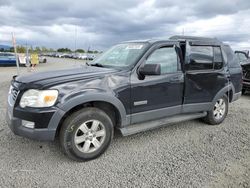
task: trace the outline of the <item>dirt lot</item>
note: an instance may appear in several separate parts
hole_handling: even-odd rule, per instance
[[[220,126],[209,126],[197,120],[180,123],[163,128],[127,137],[123,137],[116,135],[110,147],[106,153],[98,159],[84,163],[79,163],[69,160],[61,151],[57,140],[51,143],[34,141],[16,136],[8,128],[5,120],[6,104],[6,99],[11,78],[16,72],[15,67],[0,67],[0,183],[0,187],[102,187],[219,187],[250,187],[250,95],[242,96],[242,98],[230,106],[228,117]],[[77,61],[64,59],[49,59],[48,64],[40,64],[35,71],[42,71],[65,68],[79,65],[85,63]],[[22,67],[22,74],[32,74],[27,72],[26,68]]]

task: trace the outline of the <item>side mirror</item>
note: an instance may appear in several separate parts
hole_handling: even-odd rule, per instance
[[[143,76],[150,75],[160,75],[161,73],[161,65],[159,64],[146,64],[142,67],[140,67],[139,72],[139,74]]]

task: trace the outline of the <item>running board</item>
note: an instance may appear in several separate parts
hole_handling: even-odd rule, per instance
[[[147,122],[140,123],[136,124],[133,124],[123,128],[119,128],[123,136],[126,136],[134,134],[141,132],[150,130],[168,125],[169,124],[185,121],[200,118],[205,117],[207,114],[207,112],[201,112],[203,113],[187,114],[177,115],[172,117],[168,117],[151,121]]]

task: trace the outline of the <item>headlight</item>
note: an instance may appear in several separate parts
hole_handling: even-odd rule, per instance
[[[40,90],[30,89],[23,94],[20,102],[20,106],[23,108],[27,106],[28,107],[49,107],[54,105],[57,99],[58,95],[58,91],[56,90]]]

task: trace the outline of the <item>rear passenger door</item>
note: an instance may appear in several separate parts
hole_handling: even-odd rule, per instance
[[[228,82],[228,70],[223,66],[224,62],[221,48],[220,46],[204,45],[191,45],[187,42],[187,50],[185,64],[185,86],[184,103],[183,108],[184,112],[189,112],[202,110],[206,110],[218,91],[225,87]]]

